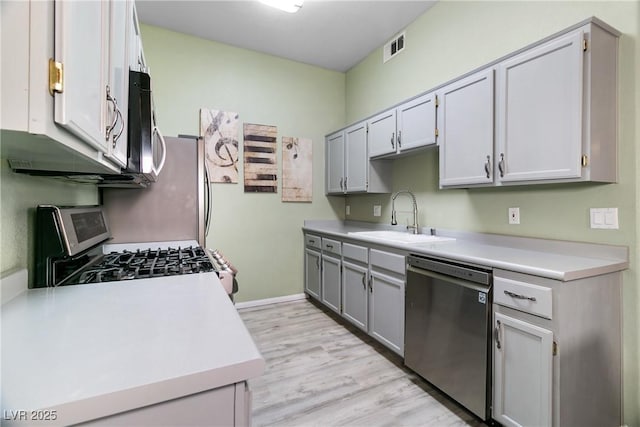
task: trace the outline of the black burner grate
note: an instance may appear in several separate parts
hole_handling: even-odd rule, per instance
[[[151,249],[134,251],[114,252],[105,255],[100,262],[89,267],[80,273],[77,282],[81,284],[146,278],[212,272],[216,270],[202,247],[190,247],[185,248]]]

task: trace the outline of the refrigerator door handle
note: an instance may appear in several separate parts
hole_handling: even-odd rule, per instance
[[[212,199],[210,179],[210,172],[208,162],[205,155],[204,161],[205,183],[204,182],[206,194],[205,221],[205,236],[208,236],[210,227],[211,219],[211,209]]]

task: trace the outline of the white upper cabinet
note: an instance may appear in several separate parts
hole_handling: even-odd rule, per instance
[[[496,111],[496,150],[495,154],[496,180],[498,184],[593,181],[617,182],[617,50],[619,33],[597,20],[526,50],[497,64]]]
[[[1,15],[2,63],[2,156],[8,160],[12,169],[20,171],[48,171],[81,173],[118,174],[127,161],[128,72],[132,57],[142,58],[139,36],[134,50],[132,36],[136,35],[137,21],[133,0],[92,2],[82,1],[48,1],[3,2]]]
[[[494,145],[494,132],[493,123],[494,109],[493,105],[494,95],[494,70],[488,68],[444,87],[438,91],[438,117],[440,177],[440,187],[462,186],[493,183],[492,160]]]
[[[420,148],[436,145],[436,98],[435,93],[428,93],[405,103],[397,108],[397,133],[398,151],[403,152]]]
[[[394,153],[395,154],[397,150],[396,119],[396,109],[391,109],[373,117],[366,122],[369,129],[369,157],[373,158]]]
[[[421,148],[436,146],[436,100],[435,93],[428,93],[406,102],[399,106],[379,114],[367,120],[369,135],[369,158],[393,157]]]
[[[62,88],[55,93],[54,121],[100,151],[107,153],[109,148],[105,134],[106,124],[106,89],[108,76],[109,38],[109,2],[79,1],[55,1],[55,57],[63,70]]]
[[[344,183],[345,192],[366,192],[368,183],[368,168],[369,160],[367,156],[367,135],[365,122],[361,122],[345,130],[345,141],[346,163]]]
[[[498,88],[497,117],[498,140],[497,159],[499,180],[504,182],[562,178],[579,178],[581,174],[583,106],[583,32],[579,30],[525,52],[499,64],[498,69]]]

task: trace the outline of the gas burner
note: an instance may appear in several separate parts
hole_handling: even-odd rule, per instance
[[[151,249],[132,251],[112,252],[103,256],[99,262],[82,271],[76,280],[79,284],[138,279],[157,277],[203,273],[216,271],[210,259],[202,248],[189,246],[185,248]]]

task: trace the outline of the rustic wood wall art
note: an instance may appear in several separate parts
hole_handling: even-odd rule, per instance
[[[239,131],[239,117],[238,113],[206,109],[200,109],[200,136],[204,137],[205,143],[206,161],[208,162],[210,174],[210,182],[215,183],[238,183],[238,171],[239,149],[238,137]]]
[[[312,202],[312,180],[313,174],[312,140],[306,138],[286,137],[282,137],[282,202]]]
[[[277,126],[244,123],[244,192],[277,193],[277,159],[276,155],[277,147]]]

